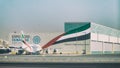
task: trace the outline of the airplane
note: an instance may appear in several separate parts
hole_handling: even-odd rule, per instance
[[[25,51],[27,55],[32,54],[36,54],[34,55],[39,54],[40,54],[41,50],[42,52],[42,47],[40,45],[36,44],[30,44],[25,40],[25,36],[23,32],[24,31],[21,31],[22,35],[21,36],[21,40],[23,45],[20,46],[25,50]]]
[[[57,40],[65,34],[66,33],[63,33],[50,40],[49,42],[42,46],[35,44],[30,44],[25,40],[25,36],[23,32],[24,31],[21,31],[22,35],[21,36],[21,40],[23,45],[20,46],[26,51],[26,54],[44,54],[44,52],[46,49],[47,48],[55,43],[56,41]]]

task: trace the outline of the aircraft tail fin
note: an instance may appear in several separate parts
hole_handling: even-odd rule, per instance
[[[21,39],[24,40],[25,40],[25,36],[22,30],[21,33]]]

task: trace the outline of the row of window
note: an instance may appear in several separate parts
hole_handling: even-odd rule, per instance
[[[21,38],[12,38],[13,43],[14,42],[18,42],[22,40]],[[25,38],[25,41],[30,41],[30,38]]]

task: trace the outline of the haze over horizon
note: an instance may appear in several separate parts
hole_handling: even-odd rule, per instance
[[[93,22],[104,25],[110,27],[118,29],[120,29],[120,9],[120,0],[0,0],[0,39],[7,39],[8,36],[10,32],[15,32],[13,31],[19,32],[22,30],[27,33],[35,32],[63,32],[64,30],[64,22]]]

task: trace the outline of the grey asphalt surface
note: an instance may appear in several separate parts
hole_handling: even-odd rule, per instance
[[[0,55],[0,62],[3,63],[120,63],[120,55],[70,55],[72,56],[63,55],[59,56],[61,55]]]
[[[0,63],[0,68],[120,68],[120,63]]]

